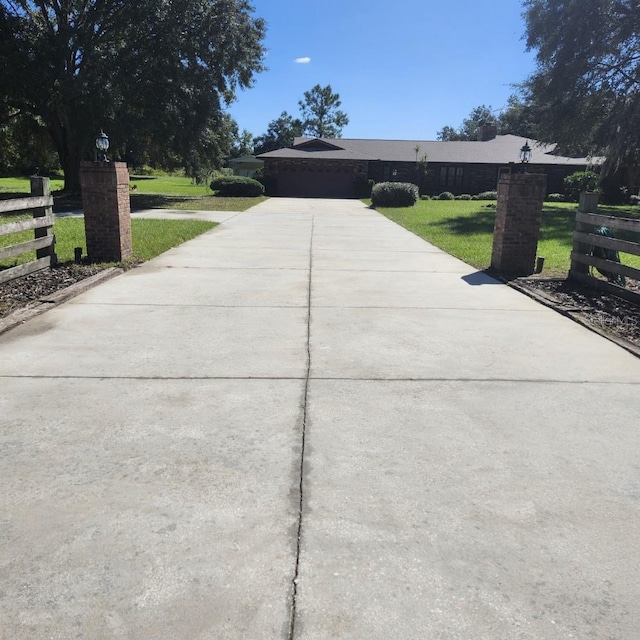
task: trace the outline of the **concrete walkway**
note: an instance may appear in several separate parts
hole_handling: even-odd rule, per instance
[[[640,361],[613,344],[450,257],[357,202],[272,199],[152,261],[98,287],[0,337],[0,639],[277,640],[487,640],[596,639],[637,640],[640,630]]]

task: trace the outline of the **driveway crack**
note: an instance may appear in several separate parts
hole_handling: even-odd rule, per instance
[[[306,440],[308,396],[311,366],[311,349],[310,345],[311,329],[311,306],[313,263],[313,249],[315,222],[315,216],[311,217],[311,234],[309,252],[309,264],[308,269],[309,273],[307,299],[307,325],[306,348],[306,370],[302,408],[302,423],[301,446],[299,474],[299,484],[298,488],[299,496],[297,526],[296,553],[292,583],[291,605],[288,632],[288,640],[294,640],[297,609],[298,585],[301,549],[301,542],[303,523],[304,495],[305,451]]]

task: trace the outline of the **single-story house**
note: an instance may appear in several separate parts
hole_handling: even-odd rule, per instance
[[[547,193],[564,192],[563,181],[566,176],[601,162],[602,158],[568,157],[554,154],[555,146],[513,135],[497,135],[495,126],[482,127],[477,141],[426,141],[355,139],[296,138],[292,147],[261,154],[258,158],[264,161],[264,175],[271,185],[273,195],[296,197],[324,197],[347,198],[358,196],[360,186],[368,180],[411,182],[418,184],[422,193],[433,195],[448,191],[456,195],[467,193],[472,195],[496,189],[498,178],[501,172],[509,170],[513,163],[520,163],[520,150],[527,142],[533,152],[526,171],[547,174]]]

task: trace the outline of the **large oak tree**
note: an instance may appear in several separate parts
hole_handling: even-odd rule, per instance
[[[247,0],[136,0],[0,0],[0,90],[11,108],[44,123],[56,147],[65,176],[65,189],[78,190],[80,161],[92,156],[94,136],[104,127],[116,146],[116,153],[158,161],[170,159],[183,163],[206,160],[216,163],[225,152],[223,142],[228,138],[223,107],[233,99],[237,88],[250,86],[254,75],[263,69],[265,23],[253,15],[253,8]]]
[[[638,165],[640,146],[640,7],[637,0],[524,0],[528,47],[536,52],[537,67],[526,83],[529,99],[535,108],[539,139],[558,143],[565,152],[606,154],[610,171],[622,167],[627,168],[629,184],[633,189],[635,169]]]

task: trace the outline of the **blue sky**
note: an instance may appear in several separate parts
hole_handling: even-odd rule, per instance
[[[351,123],[342,130],[345,138],[369,138],[434,140],[439,129],[446,125],[457,127],[476,105],[485,104],[497,109],[504,107],[515,83],[522,81],[534,68],[534,54],[525,50],[522,8],[518,0],[335,0],[253,0],[255,15],[264,18],[268,23],[266,71],[258,75],[252,88],[240,92],[229,110],[241,129],[247,129],[255,136],[265,132],[269,122],[285,111],[296,117],[299,113],[298,101],[315,85],[330,85],[339,95]],[[308,57],[309,62],[295,62]]]

